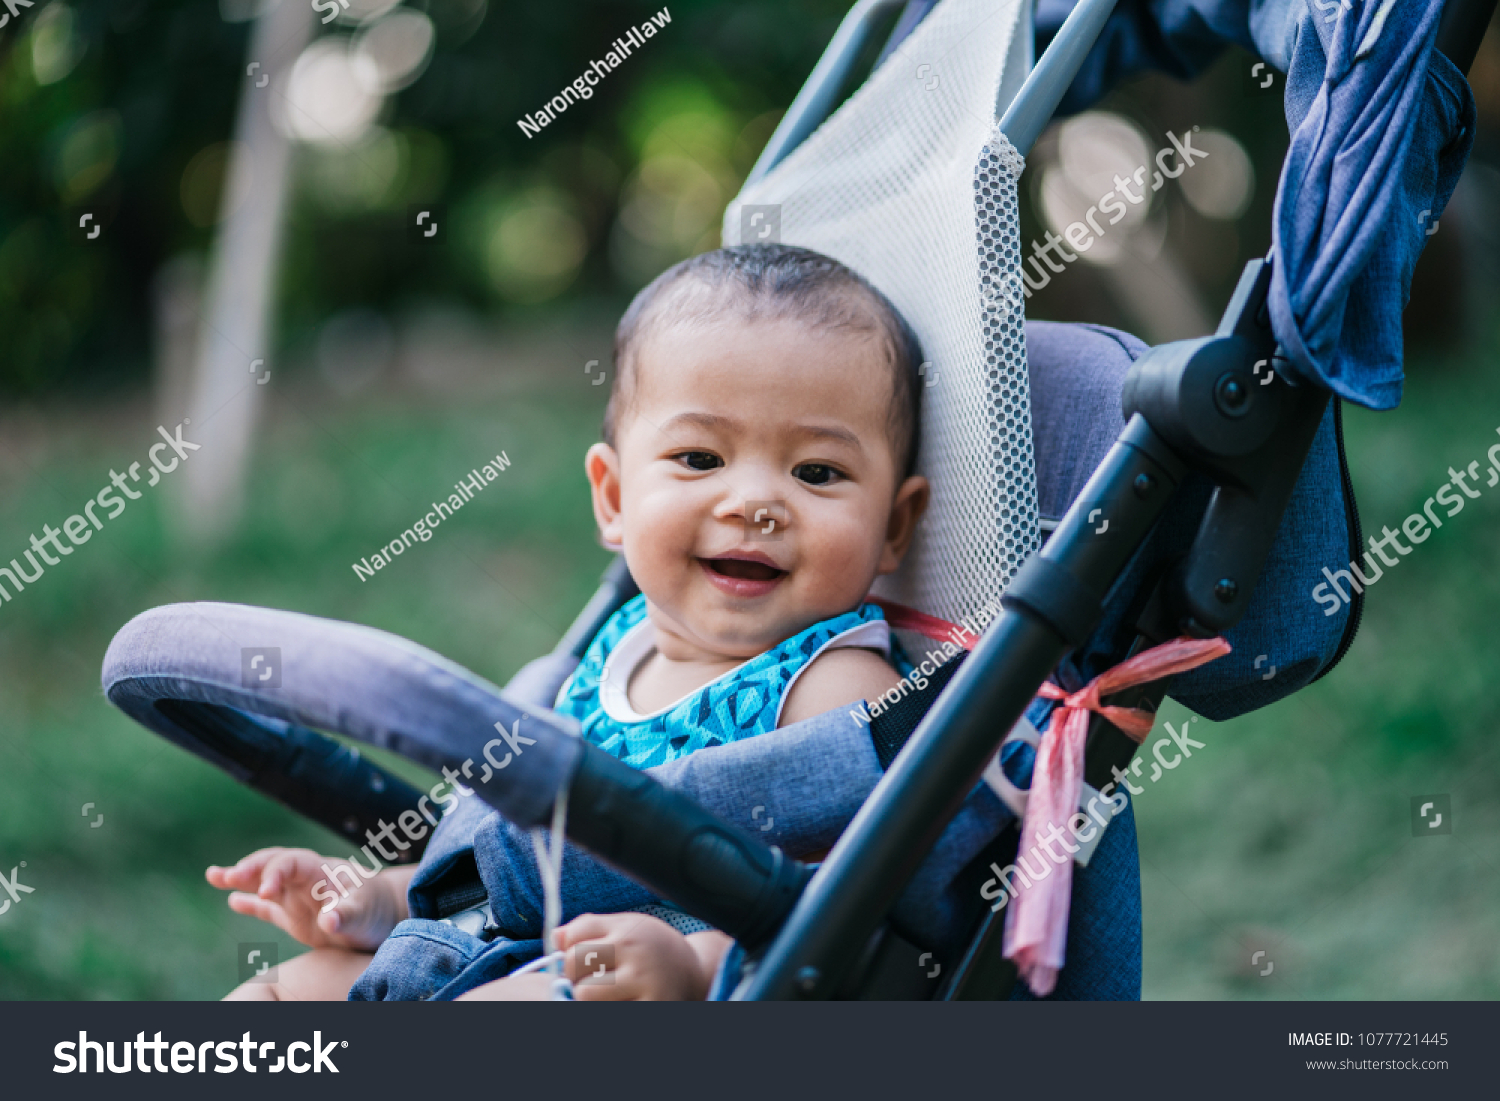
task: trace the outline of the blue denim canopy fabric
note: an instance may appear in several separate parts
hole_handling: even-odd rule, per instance
[[[1123,79],[1152,68],[1185,78],[1203,69],[1231,42],[1261,56],[1286,73],[1285,113],[1293,141],[1282,168],[1273,217],[1274,274],[1269,303],[1274,329],[1289,358],[1291,374],[1372,409],[1390,409],[1399,403],[1403,376],[1401,314],[1408,299],[1414,266],[1458,182],[1474,139],[1475,111],[1471,89],[1454,64],[1432,48],[1443,7],[1441,0],[1258,0],[1122,0],[1060,107],[1065,114],[1082,110]],[[1038,42],[1050,40],[1077,0],[1038,0]]]
[[[1292,374],[1369,408],[1390,409],[1399,403],[1403,379],[1401,313],[1407,302],[1415,264],[1455,188],[1474,140],[1475,109],[1470,86],[1452,62],[1432,48],[1443,5],[1439,0],[1424,3],[1362,0],[1336,18],[1302,9],[1291,50],[1285,107],[1292,138],[1275,204],[1273,234],[1276,262],[1269,302],[1273,326],[1290,359]]]
[[[1256,53],[1256,45],[1250,24],[1252,11],[1272,4],[1252,4],[1247,0],[1119,0],[1092,50],[1058,109],[1064,115],[1082,111],[1124,80],[1149,70],[1160,70],[1183,80],[1205,70],[1230,42]],[[1035,17],[1038,54],[1051,41],[1078,0],[1037,0]]]

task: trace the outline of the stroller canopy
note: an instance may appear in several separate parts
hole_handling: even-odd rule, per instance
[[[1294,375],[1371,409],[1389,409],[1399,403],[1403,376],[1401,319],[1416,262],[1452,194],[1472,146],[1476,120],[1472,93],[1458,66],[1433,48],[1446,5],[1440,0],[1403,3],[1383,0],[1121,0],[1060,108],[1079,112],[1123,79],[1154,68],[1184,79],[1200,72],[1231,43],[1258,54],[1287,74],[1285,108],[1292,139],[1277,192],[1273,229],[1276,264],[1270,302],[1273,326]],[[1076,0],[1037,0],[1038,40],[1049,41],[1076,4]]]

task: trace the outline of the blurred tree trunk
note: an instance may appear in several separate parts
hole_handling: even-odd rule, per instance
[[[190,416],[188,405],[202,326],[204,263],[197,253],[180,253],[161,266],[154,277],[151,296],[153,311],[154,406],[159,425],[173,426]]]
[[[226,212],[211,257],[189,407],[190,423],[184,435],[201,446],[174,485],[180,488],[178,523],[194,540],[212,541],[233,528],[242,510],[243,486],[257,414],[270,369],[268,327],[276,281],[292,155],[291,142],[272,122],[271,106],[277,98],[285,96],[288,73],[311,36],[314,12],[305,0],[283,0],[263,6],[251,36],[231,158],[226,171],[221,200]]]

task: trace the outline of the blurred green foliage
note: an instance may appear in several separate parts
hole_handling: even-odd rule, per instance
[[[536,373],[497,353],[485,385],[432,393],[376,388],[355,401],[294,377],[277,391],[252,469],[247,517],[231,541],[210,554],[176,542],[156,496],[140,502],[0,615],[0,873],[25,860],[21,881],[37,889],[0,919],[0,998],[213,998],[234,986],[238,942],[290,939],[226,908],[201,871],[268,844],[305,844],[341,855],[337,840],[130,722],[101,698],[98,666],[111,635],[136,612],[176,600],[235,600],[367,623],[428,645],[498,683],[553,644],[587,597],[608,556],[596,545],[580,464],[606,396],[577,375],[578,362],[607,355],[610,312],[665,264],[713,243],[720,214],[843,13],[842,0],[672,3],[673,24],[534,140],[515,127],[656,6],[605,1],[499,7],[482,0],[410,0],[436,23],[436,57],[358,145],[301,149],[280,286],[279,341],[301,347],[329,315],[357,305],[388,313],[453,301],[539,333]],[[1496,706],[1486,667],[1500,642],[1493,558],[1500,513],[1487,496],[1378,584],[1356,645],[1336,673],[1283,703],[1197,735],[1210,746],[1139,799],[1148,997],[1495,997],[1500,991]],[[247,58],[247,25],[225,21],[215,0],[51,0],[0,34],[0,394],[49,399],[3,421],[0,526],[13,545],[74,510],[154,425],[141,385],[152,350],[152,279],[174,256],[208,249]],[[1397,523],[1445,472],[1488,447],[1500,415],[1493,328],[1472,357],[1419,362],[1400,414],[1348,418],[1351,462],[1367,524]],[[1212,224],[1175,204],[1170,231],[1207,302],[1219,303],[1242,258],[1263,247],[1284,130],[1275,102],[1243,98],[1232,54],[1189,90],[1166,80],[1136,82],[1106,102],[1152,135],[1206,121],[1239,134],[1261,175],[1242,222]],[[504,448],[513,467],[431,540],[364,583],[348,565],[387,540],[460,472]],[[1028,307],[1032,315],[1129,325],[1096,277],[1079,264]],[[405,249],[400,225],[411,203],[443,203],[458,227],[436,251]],[[1451,792],[1458,820],[1453,836],[1413,839],[1406,828],[1411,794]],[[79,248],[71,231],[80,204],[108,215],[107,248]],[[1261,948],[1277,963],[1264,979],[1247,962]],[[80,814],[86,802],[106,819],[97,830]]]
[[[269,926],[231,913],[202,872],[266,845],[307,845],[344,855],[340,841],[125,719],[104,701],[99,688],[99,663],[114,631],[141,610],[176,601],[222,600],[286,608],[379,626],[433,648],[498,684],[553,645],[589,596],[609,557],[596,543],[580,457],[597,437],[601,397],[569,376],[566,386],[546,377],[514,380],[458,407],[412,396],[333,409],[314,392],[280,409],[255,467],[250,512],[235,542],[208,556],[177,546],[167,532],[160,494],[135,502],[85,547],[5,606],[0,620],[0,861],[36,891],[0,917],[0,998],[208,998],[234,986],[237,943],[275,939],[294,952],[294,943]],[[10,479],[0,503],[0,531],[33,531],[97,487],[103,473],[141,445],[133,434],[145,410],[128,406],[69,423],[66,416],[47,426],[45,454],[6,464]],[[502,476],[423,542],[365,582],[350,565],[387,542],[467,470],[503,449],[512,463]]]
[[[502,311],[561,294],[618,296],[715,235],[722,209],[845,10],[839,0],[671,3],[672,24],[603,80],[596,94],[530,139],[515,125],[606,53],[613,39],[663,6],[590,0],[558,4],[489,5],[488,0],[411,0],[436,26],[435,54],[418,81],[389,99],[373,131],[357,143],[299,149],[288,252],[280,275],[280,333],[291,343],[331,313],[355,304],[385,309],[436,297]],[[150,354],[153,276],[173,255],[209,247],[238,96],[248,87],[248,22],[225,22],[220,10],[247,12],[253,0],[48,0],[0,32],[0,393],[33,394],[65,386],[110,384],[144,377]],[[443,250],[403,250],[402,224],[413,203],[443,203],[460,219]],[[81,247],[73,228],[83,208],[110,224],[105,247]],[[337,22],[321,34],[348,35]]]
[[[1371,999],[1494,999],[1500,996],[1500,953],[1492,933],[1500,921],[1500,703],[1494,690],[1494,659],[1500,648],[1500,577],[1493,568],[1500,537],[1500,488],[1489,488],[1370,587],[1360,635],[1340,666],[1327,677],[1280,704],[1222,724],[1195,723],[1195,737],[1209,744],[1135,801],[1141,848],[1146,998]],[[1462,468],[1500,441],[1500,378],[1494,371],[1500,340],[1492,314],[1488,339],[1462,358],[1414,362],[1403,407],[1393,414],[1346,410],[1346,438],[1366,532],[1398,527],[1448,477],[1448,467]],[[1450,794],[1453,810],[1452,835],[1413,836],[1412,798]],[[1180,722],[1186,711],[1169,701],[1162,717]]]

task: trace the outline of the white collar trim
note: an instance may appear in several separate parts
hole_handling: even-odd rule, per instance
[[[663,707],[646,714],[637,713],[628,698],[628,683],[642,663],[654,650],[654,635],[649,618],[644,618],[622,636],[607,658],[601,672],[599,696],[601,706],[609,717],[620,723],[640,723],[664,714],[706,687],[732,677],[743,668],[747,661]],[[783,691],[777,709],[776,722],[779,726],[781,712],[791,688],[815,659],[827,650],[853,647],[875,649],[889,656],[891,643],[889,624],[883,619],[865,621],[842,632],[821,645],[796,672]]]

